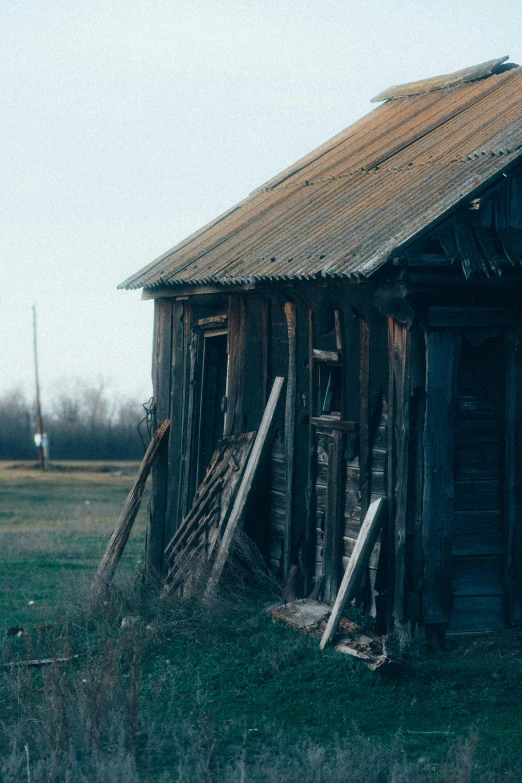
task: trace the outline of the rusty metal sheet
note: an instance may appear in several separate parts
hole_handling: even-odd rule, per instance
[[[215,284],[244,284],[258,281],[368,276],[385,263],[389,256],[443,217],[464,199],[489,183],[506,168],[522,158],[522,69],[515,69],[443,90],[385,103],[338,136],[268,182],[253,194],[125,281],[120,287],[125,288]]]

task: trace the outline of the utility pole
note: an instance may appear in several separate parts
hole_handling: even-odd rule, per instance
[[[40,469],[45,471],[46,467],[46,461],[45,456],[43,423],[41,410],[40,393],[38,365],[37,344],[37,330],[36,307],[33,303],[33,335],[34,357],[35,378],[36,400],[36,432],[34,437],[35,443],[38,453]]]

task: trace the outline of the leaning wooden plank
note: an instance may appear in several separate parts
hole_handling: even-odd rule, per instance
[[[117,524],[112,535],[91,586],[91,598],[96,598],[110,582],[114,574],[128,539],[141,503],[146,482],[154,460],[163,438],[170,428],[170,421],[168,418],[154,433],[139,469],[133,487],[129,493]]]
[[[324,649],[332,641],[346,605],[353,597],[359,581],[365,569],[368,565],[370,556],[374,546],[383,520],[386,503],[385,499],[381,497],[371,503],[363,523],[352,554],[347,567],[329,619],[320,644],[320,649]]]
[[[211,573],[205,593],[206,598],[213,593],[218,583],[223,570],[234,534],[243,514],[248,496],[252,487],[254,480],[268,436],[280,396],[284,381],[283,377],[279,376],[275,378],[271,393],[239,487]]]

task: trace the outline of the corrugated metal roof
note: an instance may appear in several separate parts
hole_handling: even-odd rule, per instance
[[[263,280],[310,279],[321,277],[369,276],[399,248],[435,222],[467,196],[492,179],[522,154],[522,69],[515,69],[449,88],[389,101],[265,184],[259,190],[125,281],[120,287],[129,288],[218,283],[223,284],[245,283]]]

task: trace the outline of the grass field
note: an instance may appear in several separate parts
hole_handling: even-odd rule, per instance
[[[86,580],[102,555],[132,483],[138,463],[58,463],[57,469],[45,473],[32,469],[32,464],[2,462],[0,470],[0,629],[15,625],[26,625],[37,612],[39,616],[53,611],[53,605],[73,578],[76,582]],[[146,502],[145,498],[123,557],[122,566],[124,570],[134,569],[143,556],[146,524]]]
[[[467,641],[445,652],[411,658],[390,674],[374,673],[335,651],[319,652],[317,638],[301,635],[259,613],[259,605],[225,593],[213,606],[159,600],[154,592],[145,592],[136,576],[143,553],[146,512],[142,510],[120,569],[119,582],[109,600],[95,614],[82,612],[82,595],[108,539],[132,481],[135,466],[113,464],[103,473],[98,465],[72,465],[76,469],[45,474],[4,463],[0,477],[0,663],[50,655],[81,655],[76,663],[33,669],[7,669],[0,678],[0,781],[75,781],[106,783],[193,781],[277,781],[309,783],[410,783],[423,780],[462,783],[522,780],[519,748],[522,737],[522,639],[518,630]],[[12,624],[25,627],[21,637],[6,636]],[[140,618],[123,624],[122,617]]]

